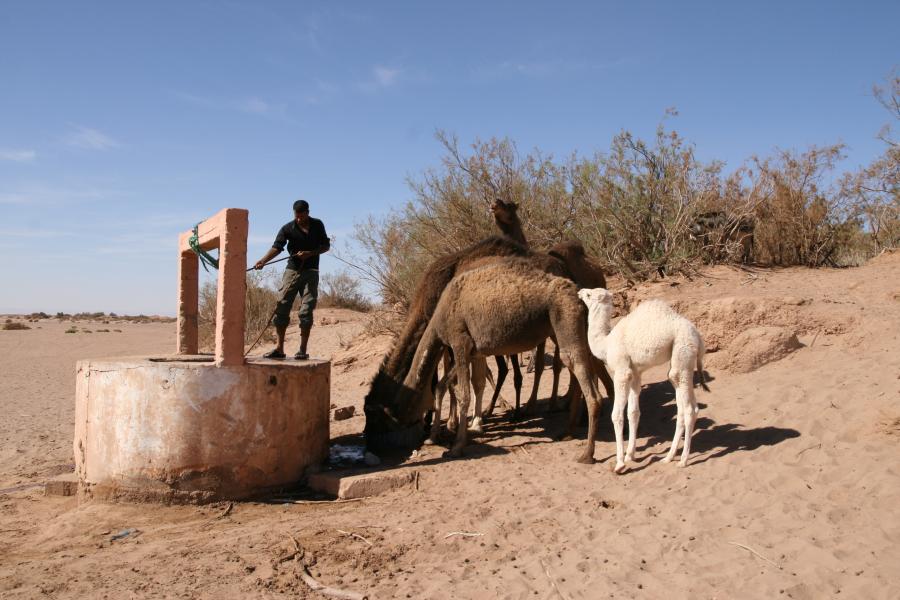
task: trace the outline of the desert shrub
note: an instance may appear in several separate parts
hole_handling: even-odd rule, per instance
[[[754,160],[758,174],[758,185],[763,189],[761,200],[753,207],[756,224],[755,232],[756,256],[761,263],[774,265],[803,265],[813,267],[837,264],[837,256],[857,238],[860,228],[851,205],[839,189],[829,188],[824,182],[834,171],[836,162],[842,158],[843,145],[835,145],[822,148],[813,147],[804,152],[778,151],[774,157]]]
[[[251,344],[263,333],[262,341],[271,341],[275,339],[274,329],[266,329],[275,307],[278,296],[274,288],[276,276],[274,272],[250,271],[247,275],[247,291],[245,309],[245,324],[244,341],[245,345]],[[199,345],[202,350],[213,350],[215,343],[216,304],[217,291],[215,282],[207,282],[200,288],[198,313]]]
[[[64,331],[64,333],[69,334],[73,334],[78,332],[77,328],[73,327],[70,327],[70,328]]]
[[[888,77],[886,86],[875,86],[872,93],[890,115],[891,121],[883,127],[878,136],[885,144],[885,152],[871,164],[845,176],[842,182],[843,191],[850,198],[865,231],[861,252],[865,255],[877,254],[884,250],[900,247],[900,141],[893,127],[900,122],[900,71],[896,70]]]
[[[20,322],[13,322],[8,319],[6,323],[5,322],[3,326],[3,330],[28,330],[32,328]]]
[[[701,210],[721,209],[721,163],[705,164],[696,159],[693,146],[687,143],[676,132],[668,132],[660,125],[652,144],[636,138],[630,132],[622,132],[613,139],[610,151],[591,160],[582,160],[572,171],[572,196],[577,205],[585,207],[571,231],[613,270],[634,281],[656,275],[662,276],[676,272],[692,272],[700,257],[701,248],[690,237],[690,227]]]
[[[344,308],[364,312],[368,312],[372,307],[372,303],[362,292],[359,279],[344,271],[333,274],[324,274],[320,280],[319,306],[326,307]]]

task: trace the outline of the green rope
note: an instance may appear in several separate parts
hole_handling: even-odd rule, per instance
[[[209,272],[208,265],[216,269],[220,267],[217,259],[201,248],[199,241],[198,224],[194,226],[192,231],[193,235],[188,240],[191,249],[199,256],[201,263],[206,271]]]

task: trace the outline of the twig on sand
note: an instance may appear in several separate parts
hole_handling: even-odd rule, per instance
[[[309,572],[305,564],[300,560],[304,555],[304,551],[295,536],[289,536],[295,547],[295,551],[292,557],[295,561],[299,563],[299,574],[304,583],[311,589],[318,592],[323,595],[344,600],[367,600],[367,596],[354,592],[347,591],[329,587],[322,584],[315,580]]]
[[[335,529],[340,533],[350,537],[354,537],[361,540],[367,544],[367,545],[372,546],[373,544],[368,540],[362,536],[358,534],[339,529]]]
[[[454,536],[469,537],[477,537],[484,536],[484,533],[477,532],[473,532],[455,531],[456,532],[451,532],[444,536],[444,540]]]
[[[344,600],[366,600],[368,596],[354,592],[342,590],[325,586],[314,579],[308,571],[306,565],[300,565],[300,577],[309,588],[323,595]]]
[[[796,456],[798,458],[805,452],[813,449],[817,449],[821,448],[822,444],[818,443],[808,447],[798,452]]]
[[[745,545],[735,542],[727,542],[730,544],[744,549],[761,559],[765,561],[779,569],[783,568],[779,564],[764,556],[755,550]]]
[[[288,500],[284,503],[303,504],[338,504],[342,503],[355,502],[364,500],[364,498],[351,498],[347,499],[323,500]]]
[[[813,347],[820,333],[820,330],[817,330],[809,346],[811,348]]]
[[[550,572],[549,568],[546,562],[541,557],[540,562],[543,567],[545,574],[556,593],[559,597],[565,600],[567,597],[563,594],[554,578]]]
[[[229,502],[228,506],[226,508],[221,514],[214,518],[217,519],[222,519],[228,516],[232,511],[234,506],[234,502]]]

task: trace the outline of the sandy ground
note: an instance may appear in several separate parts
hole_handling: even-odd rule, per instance
[[[67,325],[45,320],[30,331],[0,331],[0,489],[0,515],[0,597],[320,598],[298,579],[292,536],[301,544],[313,575],[328,585],[367,593],[370,598],[900,598],[900,339],[900,254],[851,270],[741,271],[717,267],[693,282],[651,284],[629,292],[629,298],[666,297],[694,319],[715,350],[708,357],[711,393],[698,392],[701,410],[692,459],[686,470],[660,463],[674,430],[673,394],[662,367],[645,375],[637,464],[622,477],[610,472],[614,447],[606,406],[595,466],[574,463],[583,440],[553,441],[564,428],[565,414],[534,416],[513,423],[504,413],[488,421],[486,433],[468,448],[465,460],[442,460],[440,448],[427,448],[397,469],[418,468],[421,474],[419,490],[403,490],[358,502],[335,504],[237,503],[226,516],[225,505],[168,507],[77,503],[73,498],[45,497],[35,484],[72,467],[73,368],[76,358],[169,352],[174,345],[174,326],[159,324],[124,325],[121,333],[64,334]],[[332,401],[336,406],[356,405],[358,416],[331,425],[333,438],[347,441],[362,430],[361,400],[387,340],[362,335],[363,317],[347,311],[319,310],[312,352],[334,358]],[[783,358],[747,373],[735,373],[735,357],[752,345],[737,336],[748,327],[774,324],[796,333],[803,347]],[[541,398],[549,394],[549,371],[545,373]],[[135,528],[125,539],[111,540],[114,533]]]

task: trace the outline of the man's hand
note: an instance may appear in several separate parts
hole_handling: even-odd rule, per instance
[[[254,269],[259,270],[260,270],[264,267],[266,263],[262,260],[258,260],[254,265]]]
[[[298,252],[294,255],[294,257],[299,259],[304,260],[311,257],[315,255],[316,254],[312,251],[307,250],[303,250]]]

